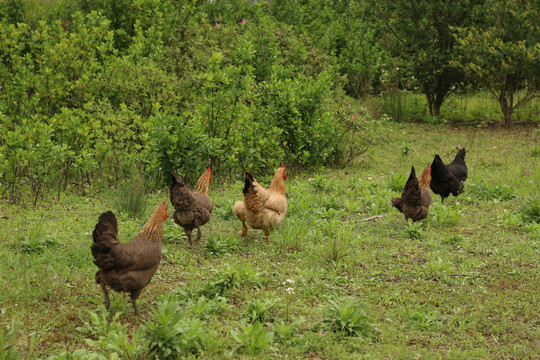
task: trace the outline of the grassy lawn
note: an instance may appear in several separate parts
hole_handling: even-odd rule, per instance
[[[160,268],[137,302],[141,316],[136,318],[127,296],[113,292],[110,312],[103,311],[101,290],[94,280],[95,269],[90,252],[91,234],[100,213],[112,209],[110,197],[98,192],[87,196],[63,195],[59,201],[52,201],[53,192],[35,207],[24,202],[14,205],[0,200],[0,354],[2,359],[41,358],[82,349],[75,358],[91,358],[91,353],[137,359],[148,350],[147,340],[160,329],[174,329],[184,341],[175,351],[179,354],[204,358],[308,358],[313,359],[412,358],[540,358],[540,283],[540,231],[539,217],[540,169],[539,160],[540,132],[538,128],[499,129],[434,127],[415,124],[379,124],[382,142],[363,156],[351,168],[299,174],[289,170],[287,183],[288,211],[283,225],[270,236],[270,245],[266,245],[262,231],[249,230],[247,239],[240,238],[241,224],[232,213],[232,204],[241,198],[243,182],[221,183],[217,173],[209,192],[216,205],[211,221],[203,229],[203,240],[190,249],[181,228],[167,220]],[[466,146],[469,174],[463,195],[442,200],[434,194],[429,216],[419,224],[408,224],[397,210],[390,205],[390,198],[399,194],[412,165],[421,170],[438,153],[446,163],[452,161],[457,145]],[[150,195],[145,217],[137,220],[118,215],[121,241],[133,238],[159,203],[168,198],[168,188]],[[266,187],[271,179],[254,176]],[[181,314],[179,320],[163,314]],[[160,314],[161,328],[154,312]]]

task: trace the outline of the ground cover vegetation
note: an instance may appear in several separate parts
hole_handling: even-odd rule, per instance
[[[95,267],[89,250],[92,230],[101,212],[111,209],[118,215],[122,241],[133,238],[155,207],[169,196],[167,186],[143,197],[147,207],[139,217],[129,217],[131,206],[115,205],[117,197],[126,197],[126,191],[115,190],[108,193],[90,187],[86,196],[70,193],[58,200],[48,197],[33,206],[30,200],[14,205],[2,200],[0,229],[2,281],[0,291],[2,330],[0,337],[3,358],[93,359],[154,357],[251,358],[418,358],[522,358],[539,356],[538,314],[535,308],[539,296],[537,281],[540,232],[539,190],[538,131],[465,128],[457,129],[430,125],[379,123],[386,138],[347,169],[297,173],[289,171],[287,189],[289,208],[283,224],[271,236],[268,246],[262,232],[250,231],[246,239],[240,238],[241,222],[232,215],[232,204],[241,198],[243,182],[213,181],[209,193],[217,206],[210,222],[205,225],[203,240],[190,247],[182,229],[169,220],[166,224],[162,264],[138,302],[140,317],[135,317],[127,296],[111,292],[111,310],[103,309],[101,289],[94,281]],[[411,164],[428,164],[436,151],[446,160],[455,153],[456,143],[467,147],[469,175],[463,195],[447,198],[443,206],[435,195],[428,217],[422,222],[408,224],[397,210],[391,207],[390,198],[400,194]],[[267,185],[269,177],[259,179]]]
[[[7,0],[0,3],[0,253],[0,355],[1,359],[224,358],[418,358],[540,357],[537,275],[540,210],[540,134],[538,130],[539,36],[538,3],[526,1],[462,1],[447,9],[446,2],[421,2],[415,7],[404,1],[331,2],[320,0],[256,2],[240,1],[167,0],[107,1],[81,0],[38,1]],[[168,198],[169,172],[175,169],[191,186],[209,165],[214,175],[209,194],[217,205],[201,242],[190,248],[181,228],[171,222],[166,224],[162,264],[137,304],[142,317],[134,317],[126,297],[112,293],[110,311],[104,308],[90,252],[91,232],[101,212],[112,209],[118,216],[121,240],[131,240],[159,203]],[[437,153],[447,162],[455,156],[456,146],[466,146],[469,174],[463,195],[448,198],[443,206],[435,195],[426,220],[408,224],[389,201],[401,192],[412,164],[421,170]],[[268,185],[276,166],[287,163],[288,211],[283,224],[271,236],[267,246],[261,233],[250,231],[248,239],[240,239],[241,224],[232,213],[232,204],[241,198],[244,170],[250,170],[262,184]]]

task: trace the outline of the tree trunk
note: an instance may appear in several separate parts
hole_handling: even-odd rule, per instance
[[[504,119],[504,126],[506,127],[510,127],[511,125],[511,118],[513,113],[513,109],[512,107],[508,107],[505,109],[503,109]]]
[[[428,94],[426,94],[427,101],[429,110],[429,115],[432,116],[433,116],[433,102],[432,97]]]
[[[504,116],[504,126],[506,127],[510,127],[511,125],[511,119],[513,112],[514,108],[512,103],[507,100],[503,95],[505,94],[503,93],[504,94],[500,96],[499,101],[501,108],[501,110]],[[510,101],[514,102],[513,101],[513,98],[511,97]]]
[[[429,115],[431,116],[435,116],[439,117],[440,115],[440,110],[442,106],[442,104],[444,100],[444,96],[437,96],[437,94],[425,94],[426,96],[427,101],[429,109]]]
[[[440,115],[440,109],[442,105],[441,103],[435,102],[433,105],[433,113],[431,115],[439,117]]]

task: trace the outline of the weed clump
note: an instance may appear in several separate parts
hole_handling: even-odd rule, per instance
[[[118,212],[126,214],[130,217],[139,218],[143,216],[147,207],[147,199],[146,201],[147,190],[142,176],[133,175],[130,180],[122,182],[116,190],[111,193],[113,206],[117,209]]]
[[[522,218],[526,222],[531,222],[540,223],[540,197],[536,196],[538,197],[533,198],[529,198],[521,208],[519,212]]]
[[[374,326],[371,319],[366,314],[363,304],[357,302],[356,298],[352,297],[348,297],[342,301],[335,300],[331,300],[323,307],[323,317],[319,326],[324,330],[328,330],[348,336],[365,336],[370,337],[374,335]]]

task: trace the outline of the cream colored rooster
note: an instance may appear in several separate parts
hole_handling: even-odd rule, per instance
[[[273,179],[268,190],[264,189],[253,177],[249,172],[246,172],[244,191],[244,201],[239,201],[234,204],[233,212],[242,222],[243,228],[242,237],[247,236],[247,229],[246,224],[254,229],[259,229],[263,230],[266,237],[266,242],[269,243],[269,233],[279,226],[285,216],[287,208],[287,203],[285,181],[287,177],[284,164],[282,164],[276,171]]]

